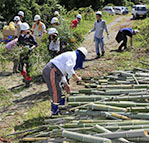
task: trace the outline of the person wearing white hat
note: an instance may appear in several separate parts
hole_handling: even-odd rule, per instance
[[[20,30],[22,22],[21,21],[19,16],[15,16],[14,19],[15,26],[16,30],[16,34],[15,32],[16,37],[19,37],[20,36],[21,28]]]
[[[54,27],[58,25],[59,25],[59,19],[57,17],[53,17],[51,21],[51,25]]]
[[[124,28],[120,29],[116,36],[116,38],[115,38],[118,43],[121,43],[119,42],[123,41],[121,45],[119,46],[118,51],[118,52],[122,52],[122,48],[124,47],[124,50],[127,50],[127,36],[130,37],[130,45],[131,49],[133,45],[132,41],[133,35],[135,35],[140,32],[136,29],[134,31],[133,29],[128,27],[129,28]]]
[[[43,70],[43,77],[48,87],[51,98],[51,109],[52,115],[55,115],[59,113],[58,106],[60,105],[64,105],[65,103],[64,98],[62,98],[62,89],[61,85],[62,81],[64,84],[64,88],[68,94],[70,91],[70,86],[67,81],[66,78],[67,73],[69,78],[73,77],[76,81],[82,81],[81,77],[78,76],[74,71],[80,68],[82,69],[83,67],[83,62],[84,62],[87,55],[87,51],[86,48],[82,47],[81,47],[74,51],[66,52],[61,54],[53,59],[47,64]]]
[[[77,27],[80,22],[82,18],[83,17],[79,14],[75,17],[77,18],[72,21],[70,26],[72,29]]]
[[[48,32],[49,46],[49,52],[52,58],[56,56],[57,56],[60,51],[60,38],[58,36],[58,30],[57,32],[56,28],[50,28]]]
[[[18,17],[19,15],[21,22],[24,17],[24,12],[23,11],[19,11],[18,13]]]
[[[54,14],[55,17],[58,17],[60,15],[58,11],[55,11]]]
[[[95,31],[94,39],[95,41],[96,52],[97,56],[96,59],[99,58],[100,58],[100,54],[99,45],[100,45],[101,50],[102,54],[101,56],[104,56],[105,51],[104,46],[104,30],[106,31],[107,35],[108,39],[109,38],[109,34],[106,23],[102,18],[102,12],[98,11],[97,10],[96,15],[97,20],[94,24],[94,28],[88,32],[90,33],[94,31]]]
[[[45,32],[46,34],[46,27],[44,23],[40,21],[42,20],[41,19],[40,15],[35,15],[34,19],[34,23],[32,27],[32,31],[34,36],[36,37],[40,37],[44,35]]]
[[[22,46],[25,50],[20,54],[19,69],[19,72],[20,70],[22,76],[24,77],[23,81],[25,82],[25,86],[28,87],[30,86],[30,83],[32,79],[30,76],[30,74],[32,66],[30,62],[29,58],[31,54],[31,52],[36,46],[37,48],[37,43],[33,35],[31,34],[29,25],[27,24],[29,23],[24,23],[26,22],[22,23],[20,27],[21,33],[18,39],[18,46]],[[26,70],[24,70],[25,64],[26,66]]]

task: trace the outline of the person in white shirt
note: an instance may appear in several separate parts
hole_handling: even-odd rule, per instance
[[[94,27],[89,33],[93,32],[94,31],[95,31],[95,35],[94,38],[95,42],[96,50],[97,57],[95,58],[100,58],[100,57],[99,44],[102,52],[102,56],[104,56],[105,51],[104,46],[104,37],[103,33],[104,35],[104,30],[106,31],[108,39],[109,39],[109,34],[106,23],[101,17],[102,17],[102,12],[98,11],[97,13],[96,11],[96,16],[97,20],[94,25]]]
[[[70,91],[70,86],[67,81],[66,79],[66,75],[68,75],[68,79],[69,78],[73,77],[76,81],[82,81],[81,77],[78,76],[74,71],[80,68],[83,68],[83,62],[84,62],[87,55],[87,51],[86,48],[82,47],[81,47],[76,50],[77,51],[66,52],[61,54],[53,59],[47,64],[43,70],[43,77],[48,87],[50,95],[52,99],[51,104],[51,110],[53,115],[59,114],[58,105],[63,105],[64,103],[63,99],[61,98],[62,94],[62,90],[61,83],[65,84],[64,85],[64,88],[68,94]]]
[[[59,19],[57,17],[53,17],[51,20],[51,23],[52,27],[55,27],[59,25]]]
[[[32,29],[33,35],[36,37],[40,37],[44,35],[45,32],[46,34],[46,27],[44,23],[40,21],[42,20],[41,19],[40,15],[35,15],[34,20],[35,23],[33,24]]]
[[[19,16],[15,16],[14,19],[15,26],[16,30],[15,36],[18,38],[20,35],[21,30],[20,27],[22,23]]]

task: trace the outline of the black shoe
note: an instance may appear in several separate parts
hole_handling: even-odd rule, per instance
[[[95,59],[99,59],[100,57],[100,55],[97,55]]]
[[[117,52],[124,52],[120,49],[118,49]]]
[[[104,56],[105,52],[104,53],[103,51],[101,56]]]

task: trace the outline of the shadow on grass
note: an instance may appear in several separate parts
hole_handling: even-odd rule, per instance
[[[20,85],[15,86],[9,89],[7,89],[14,93],[16,94],[24,90],[25,88],[24,84],[20,84]]]
[[[96,57],[95,58],[87,59],[84,61],[87,62],[97,60]]]
[[[14,103],[16,104],[21,103],[22,104],[23,103],[28,104],[32,103],[36,101],[36,102],[39,101],[44,101],[49,100],[49,96],[48,91],[42,91],[44,92],[32,94],[23,98],[19,99],[20,100],[15,100]]]
[[[14,73],[10,72],[0,72],[0,77],[5,77],[10,76]]]
[[[35,118],[24,121],[22,124],[18,125],[17,125],[14,127],[15,131],[19,130],[20,131],[21,130],[32,129],[32,128],[41,126],[45,124],[44,121],[44,120],[50,118],[48,117],[37,117],[39,118]]]

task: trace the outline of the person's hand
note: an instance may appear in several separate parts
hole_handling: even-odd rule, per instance
[[[78,76],[77,79],[78,82],[81,82],[82,80],[82,78]]]
[[[87,33],[90,34],[92,32],[90,31]]]
[[[70,93],[70,85],[66,84],[64,84],[64,88],[67,93]]]

